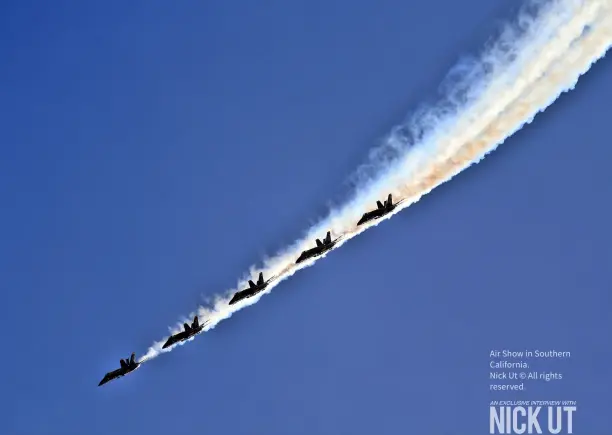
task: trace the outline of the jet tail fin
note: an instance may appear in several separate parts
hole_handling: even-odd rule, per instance
[[[391,192],[388,196],[387,202],[387,206],[391,206],[392,204],[392,195]]]
[[[263,272],[260,272],[258,282],[258,283],[256,284],[261,285],[264,283]]]
[[[384,208],[383,204],[379,201],[377,201],[377,205],[378,209],[380,209]]]
[[[193,320],[192,327],[193,329],[194,327],[194,329],[199,327],[199,320],[197,315],[196,315]]]
[[[319,247],[323,246],[323,243],[318,239],[316,239],[316,243],[317,247]]]
[[[255,283],[251,280],[247,281],[249,282],[249,287],[252,288],[256,287]]]
[[[331,233],[332,232],[328,231],[325,239],[324,242],[327,244],[331,243]]]
[[[127,367],[127,365],[126,361],[125,361],[122,359],[120,359],[120,367],[123,368]]]
[[[184,331],[188,332],[189,330],[190,332],[190,327],[188,323],[184,323]]]
[[[136,363],[135,360],[135,353],[132,353],[130,359],[130,365],[134,365]]]

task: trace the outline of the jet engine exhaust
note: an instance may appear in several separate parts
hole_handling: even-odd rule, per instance
[[[274,257],[265,259],[262,266],[253,267],[237,287],[215,297],[209,305],[200,307],[188,317],[198,316],[208,321],[203,331],[210,330],[237,311],[256,302],[281,282],[299,270],[312,265],[354,237],[413,204],[436,187],[478,161],[548,107],[564,92],[572,90],[580,77],[599,59],[603,57],[612,44],[612,0],[533,0],[520,14],[515,23],[507,26],[496,41],[475,60],[460,62],[444,84],[444,94],[438,106],[421,111],[393,130],[380,146],[375,149],[369,162],[357,170],[357,188],[347,203],[330,211],[328,216],[306,232],[305,236]],[[259,273],[277,277],[254,296],[229,304],[233,294],[249,286],[248,281]],[[333,249],[295,264],[301,252],[311,249],[316,238],[322,238],[329,230],[334,238],[339,238]],[[357,226],[359,219],[378,202],[384,200],[390,192],[401,203],[384,215]],[[141,362],[151,359],[176,347],[162,349],[165,339],[151,345]],[[180,333],[180,327],[174,329],[173,335]],[[192,337],[179,343],[191,341]]]

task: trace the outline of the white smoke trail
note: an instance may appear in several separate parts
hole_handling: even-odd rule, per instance
[[[231,306],[227,304],[234,292],[247,286],[246,279],[241,280],[236,288],[216,297],[209,308],[200,306],[195,314],[208,321],[205,332],[237,311],[257,302],[262,295],[268,293],[281,281],[303,268],[314,264],[316,259],[295,265],[294,261],[302,250],[311,247],[314,237],[319,237],[329,229],[336,236],[344,236],[338,247],[353,237],[416,202],[434,188],[481,159],[551,104],[564,92],[573,89],[577,81],[612,45],[612,0],[559,0],[546,3],[538,2],[528,5],[537,9],[522,12],[516,25],[507,27],[496,42],[467,71],[459,81],[455,79],[445,101],[396,129],[374,155],[374,160],[359,175],[366,173],[370,181],[345,205],[308,231],[306,236],[275,257],[265,260],[263,270],[265,277],[278,276],[264,292]],[[376,200],[386,196],[390,192],[405,200],[394,212],[369,225],[355,226],[361,214],[371,208]],[[165,340],[152,345],[140,361],[145,361],[173,348],[160,349]],[[257,268],[252,267],[248,276],[253,276]]]

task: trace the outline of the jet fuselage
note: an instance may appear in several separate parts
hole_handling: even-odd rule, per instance
[[[302,252],[296,261],[296,264],[302,262],[311,258],[319,256],[333,248],[336,242],[336,241],[329,244],[326,244],[309,249]]]
[[[244,299],[252,297],[261,292],[264,291],[267,286],[267,282],[263,287],[260,287],[248,288],[244,290],[240,291],[235,294],[234,295],[228,304],[232,305]]]
[[[182,331],[170,337],[162,347],[164,349],[177,343],[186,340],[202,331],[204,324],[198,328],[194,329],[190,329],[189,331]]]
[[[385,207],[385,208],[373,210],[364,214],[360,220],[358,221],[357,226],[368,222],[372,220],[380,218],[394,210],[397,204],[393,204],[395,205]]]
[[[186,340],[196,335],[202,331],[204,327],[208,322],[207,320],[203,324],[199,324],[199,320],[197,314],[193,320],[191,324],[185,323],[183,325],[183,330],[169,337],[165,344],[161,347],[164,349],[175,344]]]
[[[106,374],[100,382],[98,386],[102,386],[106,383],[118,378],[122,377],[134,371],[140,367],[140,363],[137,363],[134,365],[120,368]]]

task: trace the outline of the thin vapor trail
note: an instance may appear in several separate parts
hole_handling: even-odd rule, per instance
[[[265,276],[278,276],[263,293],[231,306],[227,304],[234,292],[246,287],[246,279],[239,281],[237,288],[216,296],[210,307],[199,307],[196,314],[209,321],[204,330],[211,329],[238,310],[256,303],[262,295],[268,293],[278,284],[298,270],[316,263],[317,258],[295,266],[294,262],[301,251],[309,247],[314,239],[329,229],[336,236],[345,235],[338,247],[357,235],[416,202],[436,187],[482,158],[554,102],[562,93],[573,89],[578,79],[612,46],[612,0],[560,0],[543,3],[537,1],[528,5],[538,11],[521,13],[517,24],[507,27],[493,46],[467,68],[459,79],[455,79],[445,101],[395,129],[374,155],[374,159],[360,175],[367,173],[367,182],[347,204],[331,212],[330,216],[309,230],[306,236],[275,257],[265,260],[263,270]],[[362,213],[370,209],[376,200],[386,196],[391,191],[396,199],[406,200],[389,215],[369,225],[355,227]],[[173,349],[161,349],[164,340],[151,345],[141,362]],[[248,275],[253,276],[257,269],[252,267]]]

